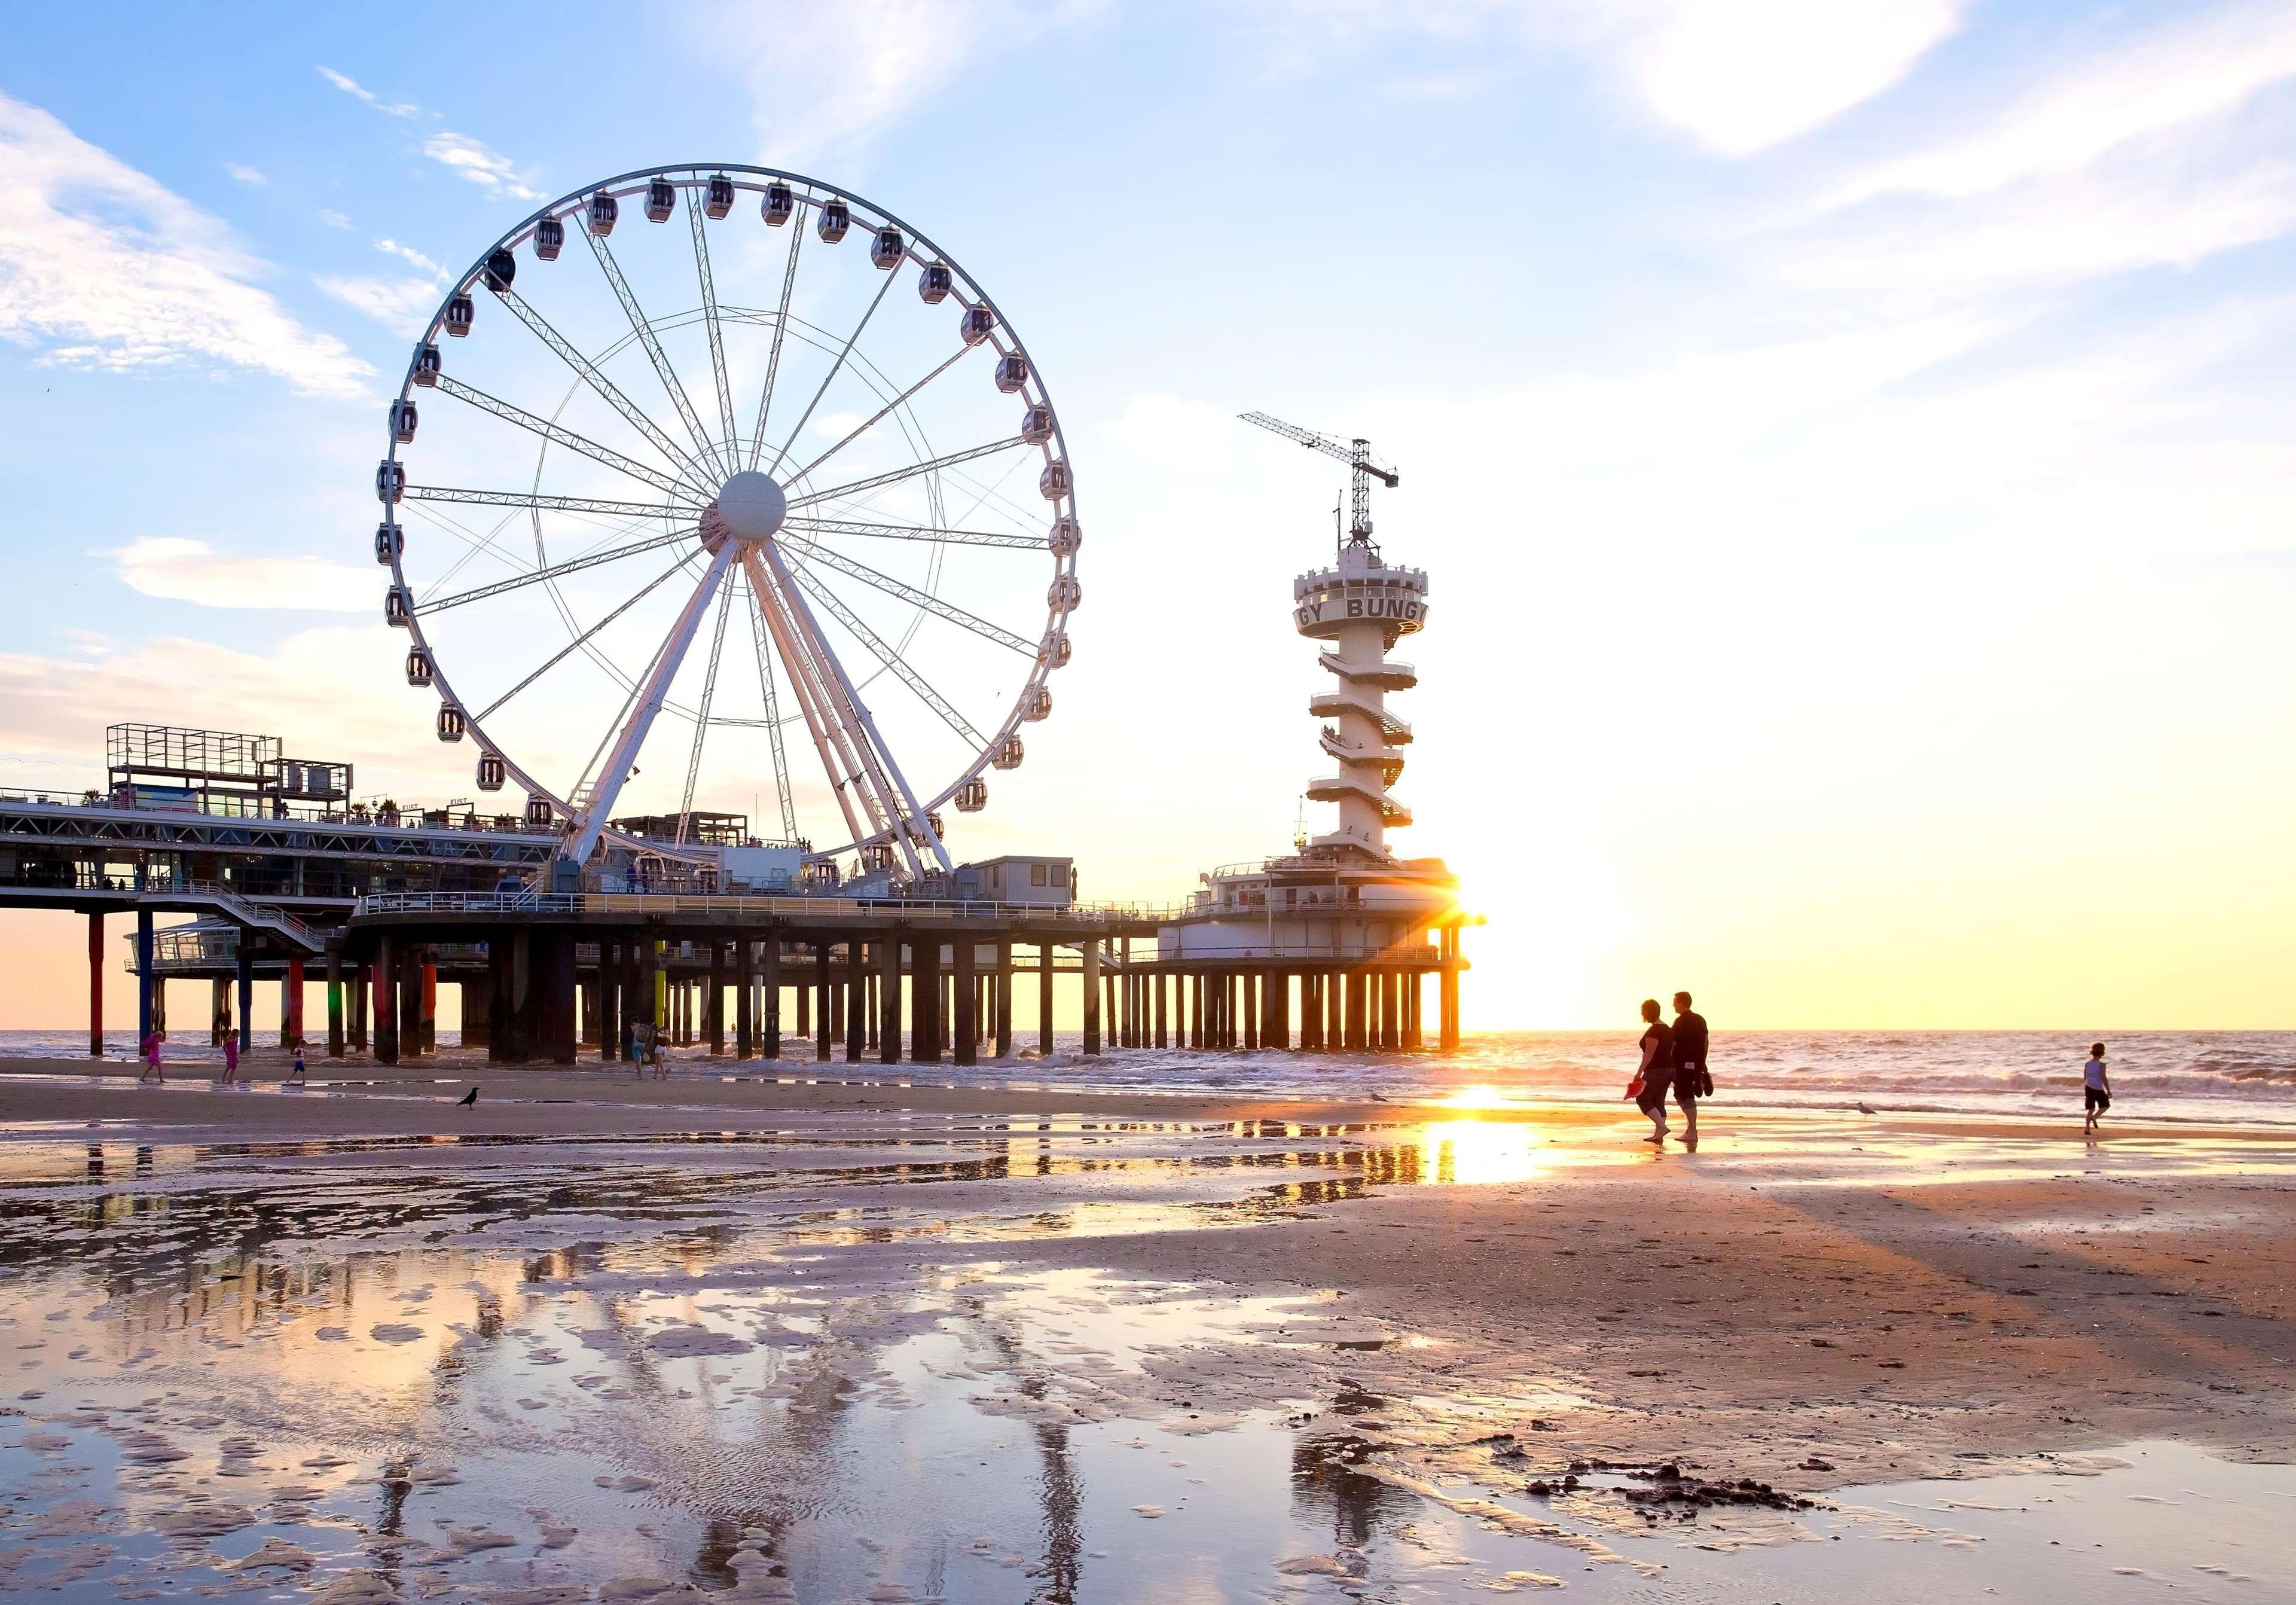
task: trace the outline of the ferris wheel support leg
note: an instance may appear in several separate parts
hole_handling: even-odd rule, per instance
[[[701,618],[734,559],[736,543],[727,540],[720,547],[676,621],[631,715],[598,774],[597,785],[562,855],[561,862],[578,867],[586,864],[597,845],[621,789],[697,631]]]
[[[768,542],[763,553],[795,618],[833,679],[839,692],[837,711],[857,727],[849,732],[891,819],[894,835],[913,874],[922,875],[925,868],[915,849],[921,840],[946,872],[953,864],[849,676],[824,638],[808,605],[783,562],[775,543]]]

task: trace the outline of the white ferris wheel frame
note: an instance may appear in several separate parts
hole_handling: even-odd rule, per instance
[[[485,248],[448,288],[416,341],[387,422],[383,474],[396,474],[407,492],[445,488],[406,485],[398,433],[398,406],[414,402],[418,371],[425,348],[439,348],[454,300],[483,293],[498,305],[510,302],[512,285],[497,295],[487,283],[487,265],[497,251],[515,251],[531,240],[544,219],[557,219],[569,236],[579,231],[594,250],[632,325],[593,356],[585,356],[538,318],[529,322],[521,307],[512,308],[572,373],[570,389],[550,419],[511,419],[538,429],[545,444],[536,464],[533,490],[524,494],[471,492],[416,498],[450,501],[486,499],[494,504],[528,506],[535,521],[537,569],[501,583],[503,590],[541,583],[570,627],[574,624],[557,589],[557,577],[579,567],[632,554],[627,546],[594,559],[580,555],[554,566],[547,561],[539,524],[542,510],[559,502],[583,502],[636,510],[637,504],[608,504],[601,498],[553,497],[541,493],[542,465],[551,444],[563,445],[615,469],[662,494],[660,504],[643,510],[650,516],[691,519],[648,544],[681,552],[680,562],[577,636],[527,678],[484,709],[470,707],[455,690],[422,627],[423,613],[438,610],[441,600],[456,602],[472,599],[470,593],[417,603],[404,569],[405,537],[396,495],[381,497],[393,593],[406,603],[402,625],[424,660],[443,708],[454,708],[481,756],[496,759],[529,798],[547,800],[567,841],[608,839],[627,848],[682,857],[676,848],[637,838],[604,823],[620,789],[620,780],[580,803],[544,782],[485,732],[483,719],[579,648],[632,691],[617,718],[622,724],[615,749],[626,769],[663,706],[696,721],[697,738],[684,803],[690,809],[701,741],[709,726],[709,699],[715,684],[714,669],[698,713],[668,701],[667,694],[710,602],[721,600],[718,642],[734,590],[724,571],[739,567],[752,586],[758,630],[770,628],[766,589],[778,590],[790,611],[810,613],[806,596],[777,553],[778,533],[761,554],[773,572],[761,574],[760,553],[752,548],[733,561],[737,543],[726,539],[714,555],[701,542],[701,520],[717,494],[714,485],[693,478],[697,468],[706,476],[741,458],[742,438],[730,397],[723,354],[724,327],[728,311],[741,323],[762,326],[767,320],[757,307],[719,306],[703,236],[702,196],[714,178],[729,178],[736,194],[762,197],[773,184],[787,184],[795,208],[784,225],[792,235],[779,307],[773,315],[774,351],[758,410],[758,437],[749,442],[746,467],[756,469],[765,448],[762,426],[772,402],[782,343],[793,328],[833,341],[835,335],[790,314],[790,301],[800,246],[800,233],[828,202],[842,202],[850,215],[850,226],[871,237],[888,225],[901,232],[901,258],[882,270],[887,278],[798,424],[800,431],[830,385],[849,365],[882,397],[882,371],[856,352],[861,332],[905,268],[944,267],[951,280],[944,299],[964,312],[986,307],[992,323],[982,341],[960,343],[947,361],[889,401],[884,408],[824,454],[791,475],[791,485],[801,482],[822,460],[889,417],[896,416],[914,397],[978,344],[988,345],[996,359],[1017,355],[1025,364],[1025,379],[1013,397],[1024,410],[1041,405],[1050,415],[1051,430],[1040,442],[1019,437],[917,463],[904,470],[789,499],[790,512],[854,494],[877,481],[921,477],[934,507],[941,505],[940,471],[965,460],[1018,446],[1034,446],[1047,468],[1062,465],[1067,482],[1057,495],[1046,495],[1048,528],[1070,532],[1064,549],[1057,533],[1041,543],[1017,538],[957,544],[1042,545],[1053,556],[1053,579],[1046,594],[1047,620],[1018,694],[994,732],[982,738],[900,655],[900,647],[889,649],[840,602],[831,602],[840,621],[879,659],[857,687],[815,628],[815,641],[840,684],[832,689],[866,728],[841,733],[860,752],[847,754],[848,766],[875,766],[879,756],[897,783],[898,813],[889,818],[876,812],[877,828],[863,831],[809,712],[762,718],[771,735],[778,796],[785,829],[795,820],[790,801],[791,775],[780,733],[783,726],[804,719],[816,741],[832,788],[854,837],[838,847],[814,851],[816,859],[896,848],[913,874],[930,870],[915,848],[925,846],[945,871],[950,861],[939,837],[938,813],[989,769],[1021,725],[1045,717],[1037,708],[1053,671],[1067,662],[1068,626],[1080,595],[1076,579],[1078,528],[1073,469],[1060,417],[1037,364],[1001,308],[951,255],[899,216],[847,190],[798,173],[748,163],[660,165],[634,170],[575,189],[545,204]],[[703,304],[654,319],[644,315],[603,242],[586,228],[586,215],[594,195],[621,199],[647,193],[656,180],[667,181],[681,195],[690,217]],[[958,735],[979,744],[958,774],[926,800],[915,796],[879,733],[858,691],[889,672],[902,679]],[[649,666],[652,708],[638,713],[639,687],[593,644],[593,637],[620,611],[684,569],[698,555],[710,559],[703,580]],[[671,463],[668,471],[655,471],[589,442],[556,424],[556,415],[586,383],[607,398]],[[658,331],[686,327],[697,319],[706,323],[711,349],[716,402],[729,432],[723,440],[712,441],[658,345]],[[644,344],[695,449],[690,454],[678,446],[655,413],[615,400],[596,366],[634,340]],[[899,645],[906,648],[928,612],[975,627],[988,624],[934,596],[946,553],[939,544],[924,590],[903,585],[892,593],[915,609]],[[838,555],[793,532],[790,539],[800,560],[838,566]],[[481,393],[448,384],[429,387],[488,410]],[[988,638],[1018,651],[1029,649],[1023,639],[992,625]],[[914,447],[923,430],[912,414],[899,425]],[[928,528],[886,520],[880,531],[903,528],[918,531],[906,538],[930,538]],[[784,651],[779,630],[772,641],[756,640],[758,651]],[[783,670],[794,682],[800,666],[783,655]],[[594,754],[588,771],[603,778],[608,772]],[[713,447],[726,452],[726,464],[712,460]],[[863,580],[882,590],[886,575]],[[773,464],[778,471],[790,448],[785,445]],[[598,750],[618,733],[610,728]],[[845,520],[857,528],[871,520]]]

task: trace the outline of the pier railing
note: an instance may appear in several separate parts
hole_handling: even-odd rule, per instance
[[[1140,904],[1050,905],[980,900],[944,901],[887,901],[826,897],[747,896],[721,894],[555,893],[513,889],[494,892],[414,892],[374,894],[357,899],[353,917],[435,913],[631,914],[680,917],[782,919],[817,925],[841,917],[930,921],[981,919],[1048,926],[1161,922],[1186,911],[1183,905]]]

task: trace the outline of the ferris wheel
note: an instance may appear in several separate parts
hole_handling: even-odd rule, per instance
[[[753,831],[906,879],[950,866],[941,810],[985,807],[988,773],[1021,766],[1023,725],[1048,717],[1051,674],[1069,661],[1079,533],[1069,454],[1040,373],[991,297],[947,254],[899,217],[844,190],[789,172],[733,164],[640,170],[581,188],[544,206],[480,254],[430,316],[390,412],[373,555],[390,570],[384,617],[409,633],[406,680],[438,694],[438,739],[475,745],[479,789],[524,788],[529,823],[564,832],[563,858],[580,864],[629,817],[674,822],[673,850],[733,802],[776,810]]]

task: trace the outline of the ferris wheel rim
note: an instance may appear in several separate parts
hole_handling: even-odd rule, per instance
[[[1042,439],[1004,443],[1030,446],[1046,464],[1071,464],[1062,419],[1041,371],[1020,334],[987,288],[939,242],[897,213],[850,190],[796,171],[750,163],[670,164],[637,168],[572,189],[539,207],[490,243],[449,284],[415,341],[393,405],[411,403],[423,352],[438,341],[455,300],[486,286],[487,266],[497,251],[513,251],[531,240],[545,219],[554,218],[577,229],[585,226],[582,215],[594,194],[619,198],[648,191],[658,179],[680,191],[705,191],[718,176],[728,179],[736,193],[764,194],[773,182],[792,185],[797,209],[786,221],[793,232],[802,226],[807,209],[842,201],[856,224],[866,217],[901,231],[906,237],[899,259],[885,267],[889,280],[877,299],[890,291],[891,277],[904,266],[940,266],[951,275],[948,293],[964,307],[987,307],[992,321],[984,340],[998,356],[1017,355],[1027,366],[1020,394],[1026,403],[1029,389],[1049,415],[1050,428]],[[1055,643],[1064,643],[1075,605],[1076,547],[1053,548],[1054,583],[1047,594],[1046,623],[1019,692],[996,726],[970,754],[955,776],[928,799],[913,802],[915,815],[935,815],[990,767],[1024,725],[1042,716],[1031,714],[1054,672],[1066,659],[1055,652]],[[493,757],[529,797],[551,803],[554,826],[580,818],[582,807],[575,801],[580,784],[563,791],[545,781],[485,732],[482,717],[497,710],[519,687],[485,709],[474,708],[455,689],[422,626],[422,610],[412,603],[413,588],[405,571],[403,528],[396,500],[384,499],[381,522],[392,533],[389,562],[393,586],[409,602],[404,624],[414,648],[422,654],[440,706],[455,709],[482,757]],[[809,850],[810,857],[840,857],[898,840],[905,823],[914,827],[919,821],[912,817],[855,837],[832,848]],[[665,499],[655,516],[667,520],[685,502],[697,528],[671,531],[672,540],[695,535],[706,504],[697,495],[665,489]],[[1073,468],[1065,470],[1060,494],[1046,497],[1055,529],[1063,519],[1074,525],[1078,519]],[[658,852],[664,844],[638,839],[607,824],[599,834],[626,847]],[[384,464],[404,473],[395,425],[386,429]],[[722,312],[712,299],[708,306],[675,314],[677,325]],[[791,477],[797,485],[846,442],[842,441]],[[642,335],[632,307],[633,330],[609,345],[616,352]],[[912,467],[930,479],[942,471],[938,459]],[[872,684],[894,669],[882,660],[862,684]],[[687,548],[671,572],[685,568],[700,551]],[[741,437],[734,431],[721,443],[738,456]],[[918,609],[903,640],[906,646],[925,614]],[[750,322],[763,318],[759,309],[738,307]],[[938,369],[901,400],[906,401],[939,373]],[[671,326],[671,319],[649,320],[647,328]],[[816,502],[833,496],[834,490],[814,493]],[[970,348],[971,341],[943,365],[947,367]],[[752,463],[766,442],[753,442]],[[542,457],[537,458],[536,484],[539,486]],[[703,441],[695,439],[696,456],[703,454]],[[798,717],[791,714],[778,722],[785,726]],[[795,274],[793,237],[790,274]],[[778,327],[787,316],[785,310],[775,317]],[[539,504],[529,508],[538,522]],[[583,378],[578,368],[574,383],[578,389]],[[808,325],[816,333],[829,333],[816,325]],[[556,596],[555,579],[545,585]],[[824,394],[836,372],[821,387]],[[771,399],[770,377],[764,402]],[[774,464],[778,470],[786,445]],[[935,576],[942,556],[936,553]],[[544,455],[552,442],[545,436]]]

